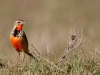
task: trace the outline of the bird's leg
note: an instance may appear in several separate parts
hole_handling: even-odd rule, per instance
[[[18,52],[19,57],[18,55],[17,65],[19,63],[20,59],[20,52]]]
[[[25,55],[24,51],[22,51],[22,63],[24,63]]]

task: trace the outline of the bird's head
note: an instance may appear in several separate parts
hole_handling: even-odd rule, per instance
[[[23,25],[26,23],[26,22],[20,19],[16,21],[15,21],[14,25],[14,29],[18,30],[22,30]]]

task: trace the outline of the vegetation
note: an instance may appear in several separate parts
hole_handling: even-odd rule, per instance
[[[14,63],[10,61],[10,60],[6,58],[0,59],[0,75],[100,75],[100,63],[98,59],[99,59],[98,56],[100,54],[98,50],[97,49],[93,50],[89,50],[91,51],[88,53],[84,52],[84,50],[82,48],[83,44],[86,40],[87,39],[83,37],[83,35],[82,30],[80,34],[79,34],[78,30],[71,30],[69,38],[69,40],[68,45],[66,50],[65,48],[65,51],[58,60],[56,59],[50,60],[49,53],[45,54],[44,54],[40,52],[31,44],[32,49],[33,47],[34,53],[34,54],[38,60],[38,62],[37,62],[33,60],[28,59],[28,61],[27,61],[23,64],[19,62],[18,63]],[[73,56],[69,58],[69,57],[66,56],[73,51],[74,50],[76,50],[74,49],[78,50],[78,55],[77,53],[73,53]],[[49,52],[49,47],[48,50]]]

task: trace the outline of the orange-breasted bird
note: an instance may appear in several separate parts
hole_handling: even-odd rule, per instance
[[[10,36],[10,40],[13,46],[19,54],[19,60],[20,58],[20,52],[24,53],[23,54],[22,58],[22,62],[24,62],[25,57],[25,53],[30,56],[30,57],[35,58],[29,51],[28,46],[28,41],[25,33],[22,29],[24,24],[25,24],[25,21],[18,19],[20,20],[15,21],[14,26],[11,32]]]

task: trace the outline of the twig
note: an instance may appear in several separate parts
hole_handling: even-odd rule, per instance
[[[32,48],[36,51],[36,53],[34,52],[36,55],[37,56],[39,57],[40,55],[39,51],[31,44],[30,44]]]
[[[56,64],[58,64],[64,61],[68,53],[69,55],[70,51],[76,48],[82,44],[84,42],[86,42],[84,41],[88,38],[86,37],[87,38],[83,39],[83,28],[81,31],[81,37],[79,39],[79,35],[78,30],[74,29],[75,30],[71,30],[70,33],[68,45],[67,49],[65,49],[65,51],[61,57],[59,59]]]

